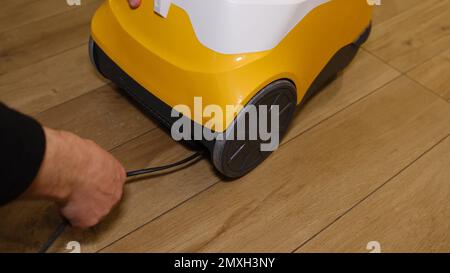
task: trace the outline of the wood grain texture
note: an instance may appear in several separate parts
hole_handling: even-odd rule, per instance
[[[372,35],[367,44],[363,47],[402,72],[406,72],[425,62],[450,47],[450,6],[450,1],[444,0],[427,0],[419,3],[394,17],[374,26]],[[385,9],[382,5],[379,9]],[[390,7],[386,6],[386,10]]]
[[[107,252],[128,251],[158,252],[237,251],[263,252],[292,251],[382,184],[400,171],[450,132],[450,106],[437,97],[410,80],[402,77],[355,105],[344,110],[303,135],[290,141],[254,172],[234,183],[219,183],[189,201],[148,224],[106,249]]]
[[[110,86],[106,86],[37,115],[40,121],[52,127],[74,131],[97,142],[104,147],[110,149],[125,143],[114,154],[130,169],[156,165],[173,161],[187,155],[187,151],[178,147],[179,145],[170,141],[171,145],[159,145],[167,142],[170,138],[159,130],[152,131],[128,143],[125,142],[142,133],[140,126],[150,130],[155,127],[147,125],[138,112]],[[162,183],[153,183],[156,179],[145,180],[139,183],[139,194],[128,194],[120,210],[128,212],[115,214],[107,221],[115,224],[104,224],[89,232],[70,231],[61,241],[76,240],[82,241],[85,251],[96,251],[112,243],[133,230],[145,224],[202,191],[213,184],[220,181],[209,162],[205,160],[180,174],[175,173],[168,176],[157,177]],[[399,74],[369,54],[362,51],[351,66],[332,84],[316,97],[297,115],[294,124],[285,141],[289,140],[362,98],[388,82],[396,78]],[[26,211],[30,211],[27,217],[33,217],[36,229],[42,226],[42,230],[51,229],[47,226],[56,224],[50,220],[48,224],[42,221],[54,218],[32,212],[31,203]],[[13,236],[4,229],[10,240],[27,237],[18,223]],[[15,213],[18,208],[0,210],[0,215]],[[27,249],[31,251],[37,245],[30,245]],[[64,251],[65,247],[61,246],[54,250]],[[43,233],[41,241],[45,240],[47,234]],[[22,223],[29,219],[16,222]],[[178,186],[181,190],[176,190]]]
[[[408,76],[417,81],[434,92],[439,95],[446,100],[450,102],[450,49],[431,59],[410,72],[409,71]]]
[[[449,233],[450,227],[450,205],[449,201],[450,195],[450,140],[448,136],[445,140],[403,172],[372,195],[299,250],[301,252],[367,252],[366,247],[369,241],[377,241],[381,244],[381,252],[450,252],[450,237]]]
[[[0,99],[11,107],[18,109],[27,114],[34,116],[48,109],[61,104],[102,86],[106,85],[107,81],[98,74],[90,63],[87,51],[87,42],[81,46],[20,69],[1,75],[0,76]]]
[[[88,233],[68,234],[62,241],[77,239],[81,241],[86,251],[98,251],[143,225],[155,219],[166,212],[184,202],[215,184],[221,181],[207,160],[203,160],[179,174],[175,173],[167,176],[157,176],[161,183],[152,184],[140,183],[140,194],[131,194],[122,206],[123,210],[131,212],[118,215],[116,219],[117,224],[113,227],[99,228],[102,232],[95,233],[103,235],[92,236]],[[309,129],[318,123],[326,119],[395,78],[399,74],[394,70],[389,68],[367,53],[361,52],[351,67],[334,83],[329,86],[319,95],[310,102],[295,118],[294,125],[286,138],[284,143]],[[119,157],[133,165],[131,169],[144,165],[156,166],[162,161],[154,161],[160,157],[164,159],[166,151],[161,151],[156,154],[152,151],[154,143],[166,142],[166,140],[155,139],[146,135],[123,146]],[[173,147],[167,151],[173,160],[186,156],[186,152],[172,154]],[[138,150],[132,147],[138,143],[145,142],[148,147],[140,145]],[[138,161],[126,159],[131,158],[136,154],[142,159]],[[62,246],[58,246],[57,251],[63,250]],[[373,74],[364,73],[370,70]],[[169,159],[162,162],[170,162]]]
[[[94,252],[103,248],[170,210],[208,188],[219,180],[214,169],[207,159],[202,159],[174,170],[130,181],[126,188],[123,203],[104,222],[94,229],[86,231],[68,230],[51,251],[60,252],[64,251],[66,242],[73,240],[79,241],[82,245],[83,252]],[[130,170],[153,166],[158,166],[174,162],[191,155],[193,152],[170,139],[165,132],[156,129],[114,150],[113,154],[122,161],[125,167]]]
[[[107,85],[66,103],[55,107],[38,115],[36,118],[42,123],[50,127],[70,131],[75,133],[85,138],[92,139],[105,149],[110,150],[155,128],[155,123],[150,120],[145,116],[125,97],[114,87],[110,85]]]
[[[15,0],[13,1],[2,1],[2,8],[0,11],[0,32],[23,26],[61,13],[75,9],[75,7],[68,6],[65,0]],[[81,4],[88,4],[99,0],[82,0]]]
[[[362,49],[355,59],[345,71],[319,94],[311,99],[306,106],[302,108],[298,114],[294,117],[294,120],[286,136],[285,141],[290,139],[298,135],[322,121],[327,119],[352,104],[357,102],[386,84],[400,76],[400,73],[385,64]]]
[[[49,126],[74,132],[83,137],[92,139],[104,148],[108,150],[114,149],[124,143],[156,129],[156,125],[139,112],[128,100],[118,93],[116,89],[107,85],[89,93],[48,110],[36,116],[39,121]],[[46,202],[24,201],[20,200],[0,208],[0,217],[7,220],[8,225],[0,225],[0,252],[35,252],[48,237],[60,220],[57,210],[53,205]],[[136,162],[142,163],[143,167],[146,162]],[[124,158],[119,157],[124,162]]]
[[[373,21],[373,25],[377,25],[382,23],[408,10],[422,3],[424,0],[389,0],[387,1],[381,1],[381,6],[374,6]]]
[[[0,75],[13,70],[18,69],[56,55],[63,52],[81,45],[87,43],[90,33],[90,20],[94,12],[102,1],[98,0],[83,5],[79,7],[74,7],[66,12],[51,16],[44,19],[2,32],[0,34]]]
[[[306,242],[311,242],[301,251],[365,251],[365,239],[381,240],[386,251],[446,251],[447,206],[441,204],[447,194],[444,182],[448,174],[444,169],[448,140],[434,146],[450,133],[450,106],[436,95],[448,100],[448,57],[450,47],[449,24],[450,0],[390,0],[375,8],[373,35],[352,64],[320,94],[312,99],[297,115],[280,150],[250,175],[233,183],[226,183],[216,173],[207,159],[203,159],[177,171],[146,177],[127,186],[123,202],[102,224],[88,231],[67,230],[51,251],[66,252],[65,243],[74,240],[81,242],[83,252],[108,251],[263,251],[292,251]],[[82,7],[69,7],[61,0],[19,0],[3,2],[0,17],[0,100],[35,117],[48,126],[71,131],[95,141],[115,155],[129,170],[169,163],[191,154],[190,150],[176,143],[95,72],[89,62],[86,42],[89,36],[89,20],[101,0],[82,0]],[[0,252],[34,252],[60,222],[56,207],[50,203],[21,200],[0,208],[0,216],[7,225],[0,225]],[[342,244],[351,233],[339,232],[346,229],[334,221],[344,215],[342,221],[357,223],[354,228],[361,230],[361,235]],[[371,211],[371,220],[359,213],[345,213],[352,207],[366,204],[372,197],[371,207],[362,207],[362,213],[379,207],[381,212]],[[414,216],[395,225],[395,232],[386,219],[395,219],[403,214]],[[386,194],[376,197],[373,191],[381,187],[377,193],[383,193],[386,185]],[[422,231],[416,240],[409,241],[408,237]],[[315,235],[331,224],[321,237]],[[400,75],[405,71],[412,80]],[[395,208],[393,212],[383,213],[390,208]],[[341,236],[329,239],[336,232]],[[424,188],[425,180],[431,187]],[[403,184],[398,189],[393,184]],[[436,194],[438,199],[430,200]]]

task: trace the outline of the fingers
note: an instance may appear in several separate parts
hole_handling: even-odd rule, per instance
[[[38,175],[26,193],[27,197],[54,201],[59,205],[61,214],[75,227],[87,228],[97,225],[121,200],[126,179],[126,173],[123,167],[117,159],[92,141],[81,138],[71,133],[44,128],[47,144],[45,157]]]
[[[80,188],[77,188],[70,198],[60,209],[62,216],[70,222],[73,227],[84,229],[95,226],[103,220],[114,208],[121,201],[123,194],[123,187],[125,179],[121,166],[113,162],[114,167],[117,171],[110,177],[111,181],[99,180],[92,180],[84,186]]]
[[[59,160],[65,163],[60,169],[61,185],[69,185],[67,197],[63,201],[59,203],[61,214],[70,222],[72,226],[79,228],[88,228],[97,225],[102,219],[108,215],[111,211],[121,200],[126,179],[126,174],[124,168],[117,159],[94,142],[90,140],[84,139],[69,133],[62,134],[64,143],[61,150],[64,155],[64,160]]]
[[[139,7],[141,3],[141,0],[128,0],[130,7],[134,9]]]

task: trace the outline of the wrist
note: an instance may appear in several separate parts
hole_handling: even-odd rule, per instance
[[[63,140],[63,132],[58,131],[47,128],[44,128],[44,131],[46,139],[46,149],[43,162],[39,171],[35,179],[25,194],[25,196],[38,199],[44,199],[59,202],[64,202],[70,196],[70,184],[62,183],[61,178],[61,174],[64,162],[63,156],[66,145]]]

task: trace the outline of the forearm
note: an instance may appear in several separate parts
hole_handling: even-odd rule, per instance
[[[44,158],[46,147],[46,140],[44,131],[41,125],[33,119],[6,107],[0,103],[0,147],[1,151],[0,156],[0,205],[8,203],[18,197],[28,189],[37,176]]]

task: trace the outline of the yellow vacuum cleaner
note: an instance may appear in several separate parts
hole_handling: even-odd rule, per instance
[[[248,140],[229,137],[236,133],[238,125],[247,119],[249,106],[278,106],[280,140],[287,130],[297,105],[301,105],[330,81],[351,62],[360,47],[370,35],[372,9],[366,0],[144,0],[140,8],[132,10],[125,0],[107,0],[97,11],[92,21],[92,38],[90,42],[90,55],[93,63],[101,74],[116,84],[140,105],[143,110],[169,129],[181,119],[173,114],[178,111],[182,119],[187,120],[195,127],[213,134],[215,138],[199,140],[210,152],[212,162],[218,171],[228,177],[235,178],[245,175],[259,165],[271,152],[260,149],[260,145],[268,140],[260,138]],[[189,109],[195,109],[196,98],[201,98],[202,105],[214,105],[226,113],[228,106],[244,106],[230,118],[226,114],[216,123],[209,122],[211,118],[190,116]],[[272,126],[271,121],[264,121],[268,127]]]

